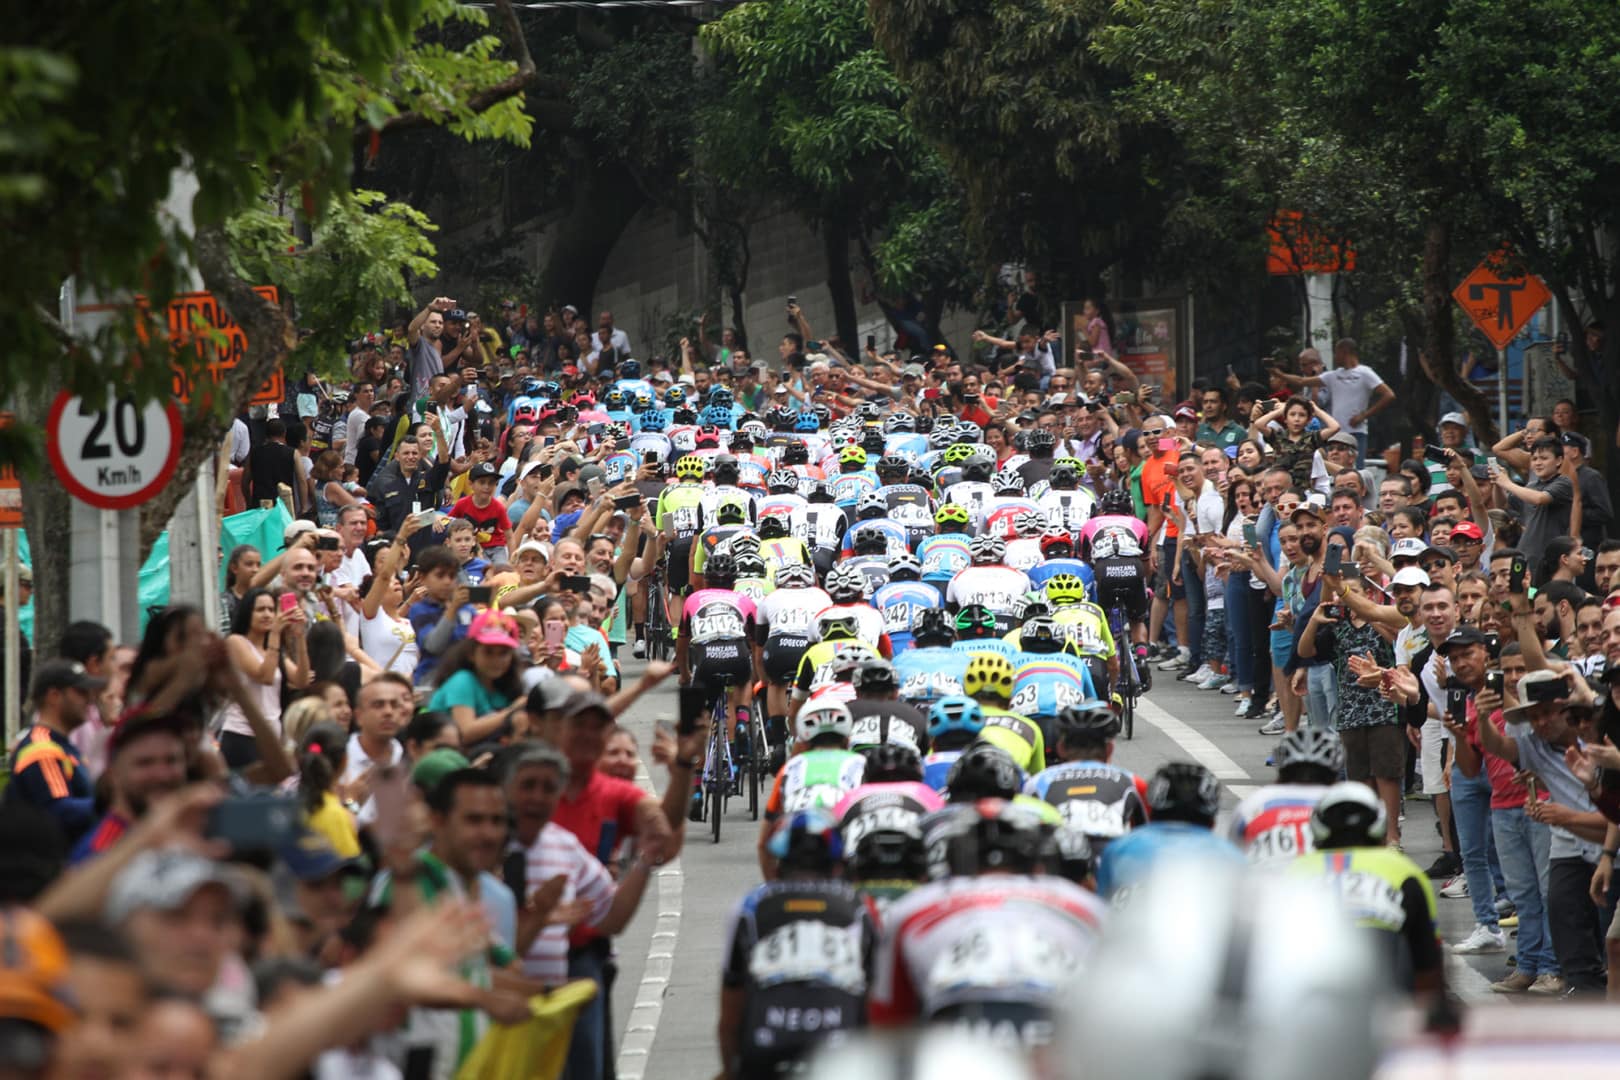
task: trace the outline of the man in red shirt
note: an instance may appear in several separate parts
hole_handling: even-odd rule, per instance
[[[1179,572],[1177,549],[1179,533],[1176,516],[1178,506],[1175,490],[1180,444],[1167,416],[1156,414],[1143,419],[1139,446],[1144,459],[1141,474],[1142,495],[1147,508],[1147,523],[1150,541],[1149,555],[1150,565],[1155,574],[1155,588],[1150,617],[1149,642],[1156,642],[1167,614],[1173,609],[1179,650],[1168,662],[1172,668],[1191,659],[1187,639],[1187,610],[1185,581]]]

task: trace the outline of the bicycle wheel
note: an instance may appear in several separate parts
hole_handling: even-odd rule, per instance
[[[649,588],[647,616],[647,620],[644,630],[646,637],[648,659],[660,661],[667,659],[670,647],[668,619],[665,590],[661,574]]]
[[[711,715],[711,737],[716,747],[715,764],[711,794],[711,830],[714,843],[719,844],[721,832],[721,819],[731,784],[731,762],[730,745],[725,728],[725,698],[723,688]]]
[[[760,790],[768,760],[763,720],[759,712],[756,698],[756,707],[751,714],[748,736],[749,744],[749,752],[746,767],[748,774],[749,814],[751,820],[757,821],[759,817]]]

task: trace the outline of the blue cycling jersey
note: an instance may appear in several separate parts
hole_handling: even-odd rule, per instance
[[[912,647],[912,625],[919,611],[942,606],[937,588],[918,581],[891,581],[878,590],[872,598],[872,604],[884,617],[885,630],[889,637],[896,658]]]
[[[919,544],[916,553],[923,566],[922,577],[924,581],[947,583],[959,572],[973,564],[967,536],[960,534],[942,534],[928,537]]]
[[[1183,822],[1151,822],[1108,844],[1098,862],[1096,876],[1098,893],[1108,900],[1142,882],[1161,861],[1181,861],[1190,855],[1211,857],[1241,863],[1244,857],[1233,844],[1206,828]]]
[[[1012,657],[1015,671],[1010,711],[1027,716],[1054,717],[1063,709],[1097,698],[1089,670],[1077,657],[1063,653],[1040,654],[1021,652]]]
[[[903,652],[896,650],[893,662],[899,687],[899,695],[902,699],[921,706],[962,693],[962,681],[971,655],[945,646],[910,647]]]
[[[1012,661],[1018,654],[1017,646],[999,638],[983,638],[957,641],[952,644],[951,648],[956,651],[967,654],[988,652],[1001,655]]]
[[[957,760],[962,756],[963,750],[951,750],[949,751],[935,751],[923,757],[923,782],[937,792],[944,794],[950,770]]]
[[[852,510],[858,502],[861,496],[877,489],[880,485],[874,473],[868,472],[838,474],[828,480],[833,493],[835,502],[842,508]]]
[[[1043,588],[1049,579],[1058,574],[1070,574],[1080,577],[1085,586],[1088,598],[1096,597],[1095,576],[1091,567],[1081,560],[1069,558],[1048,559],[1025,572],[1035,589]]]
[[[904,526],[886,517],[859,521],[848,527],[841,540],[842,552],[846,557],[854,553],[854,538],[857,532],[874,529],[882,533],[887,545],[884,555],[889,556],[910,552],[909,534]]]

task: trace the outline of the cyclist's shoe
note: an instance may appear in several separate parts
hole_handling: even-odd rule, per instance
[[[1110,705],[1115,715],[1119,715],[1123,714],[1125,704],[1122,695],[1116,692],[1111,695],[1110,700]]]
[[[646,644],[643,639],[637,638],[633,644],[632,649],[632,655],[636,658],[645,658],[647,654]]]
[[[1137,689],[1138,694],[1145,694],[1151,690],[1153,682],[1151,665],[1147,663],[1146,657],[1139,655],[1136,663]]]
[[[771,748],[769,767],[772,776],[778,773],[785,764],[787,759],[787,747],[781,743]]]
[[[701,790],[694,791],[689,801],[688,816],[688,821],[699,822],[703,821],[704,805],[703,795]]]

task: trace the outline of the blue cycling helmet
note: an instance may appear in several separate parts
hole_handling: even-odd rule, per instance
[[[542,385],[540,380],[532,376],[528,376],[523,379],[519,385],[520,393],[531,396],[540,393]]]
[[[607,392],[604,402],[608,409],[614,411],[622,411],[626,408],[627,402],[626,394],[622,390],[612,389]]]
[[[553,400],[561,397],[561,387],[556,381],[541,381],[538,385],[536,393]]]
[[[942,735],[954,732],[961,732],[977,736],[984,728],[984,715],[979,703],[970,697],[958,694],[943,698],[932,705],[928,715],[928,731],[930,739],[937,739]]]
[[[795,431],[802,433],[817,432],[820,428],[820,421],[815,412],[799,412],[795,425]]]
[[[639,361],[632,359],[627,359],[618,366],[618,376],[623,379],[637,379],[641,377],[642,369]]]
[[[843,857],[843,844],[837,821],[826,808],[813,807],[793,812],[778,825],[768,844],[769,853],[779,861],[784,869],[830,873]]]
[[[730,408],[726,406],[710,405],[699,414],[698,421],[702,426],[712,426],[729,428],[733,419]]]
[[[718,386],[711,389],[708,398],[708,405],[713,406],[723,406],[729,409],[735,402],[734,396],[730,390],[723,386]]]
[[[649,409],[640,413],[638,417],[641,432],[662,432],[666,429],[668,421],[666,414],[661,410]]]
[[[644,412],[654,407],[654,400],[651,394],[644,392],[639,392],[634,395],[633,401],[636,412]]]
[[[687,391],[681,384],[674,384],[664,392],[664,400],[666,405],[672,408],[684,404],[687,400]]]

